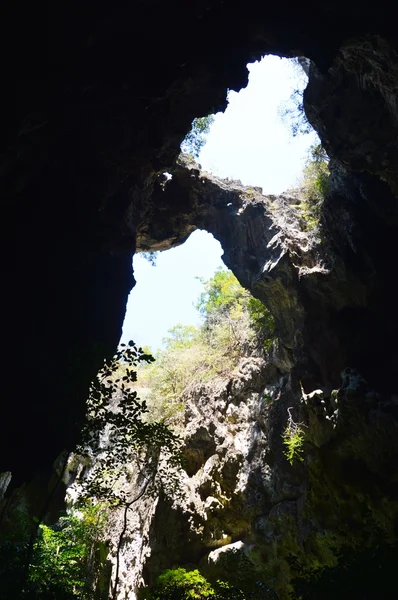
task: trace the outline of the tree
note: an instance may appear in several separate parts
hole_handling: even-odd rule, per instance
[[[323,146],[320,144],[313,144],[310,148],[303,172],[302,183],[302,187],[309,201],[315,202],[323,201],[323,200],[329,188],[329,182],[330,174],[328,166],[329,164],[329,159]]]
[[[294,69],[296,82],[296,86],[293,90],[288,100],[279,106],[279,115],[284,124],[288,127],[293,137],[300,135],[307,135],[312,131],[312,127],[307,118],[304,107],[303,98],[304,89],[308,81],[308,60],[304,57],[297,57],[290,60]]]
[[[102,503],[87,502],[77,511],[73,509],[51,526],[39,522],[33,545],[26,578],[24,565],[26,558],[26,550],[29,544],[30,533],[23,521],[28,517],[22,510],[13,516],[14,525],[25,530],[22,537],[18,531],[18,540],[13,543],[11,539],[0,544],[0,575],[1,579],[0,596],[2,600],[30,599],[45,600],[90,600],[94,597],[107,599],[107,586],[104,580],[104,568],[103,559],[106,554],[105,541],[105,530],[108,514],[107,507]]]
[[[261,339],[267,350],[274,331],[274,319],[262,302],[252,296],[249,291],[242,287],[233,273],[220,267],[211,279],[204,282],[205,290],[201,295],[197,304],[197,308],[205,318],[203,331],[210,344],[225,345],[228,352],[247,352],[249,347]]]
[[[88,502],[78,511],[71,510],[66,516],[60,518],[57,524],[51,527],[43,524],[39,525],[39,534],[35,543],[33,558],[29,573],[29,591],[34,593],[35,598],[79,599],[84,600],[93,598],[95,588],[100,587],[101,571],[103,567],[101,559],[105,551],[104,531],[107,519],[107,507],[99,503]],[[107,598],[107,590],[105,586],[102,590],[102,598]]]
[[[116,550],[116,565],[111,596],[116,599],[118,591],[120,551],[127,528],[128,511],[145,495],[155,496],[162,491],[168,496],[177,497],[179,481],[178,475],[181,464],[180,439],[163,421],[153,422],[146,419],[148,409],[145,402],[140,400],[133,386],[136,381],[136,368],[139,363],[154,361],[153,357],[130,341],[127,345],[123,343],[112,359],[106,361],[91,386],[87,403],[87,419],[82,434],[82,441],[69,458],[77,464],[79,472],[75,483],[78,499],[70,513],[51,526],[43,524],[44,513],[36,520],[33,530],[29,518],[27,524],[23,520],[25,515],[21,512],[21,534],[0,544],[0,555],[5,564],[0,565],[0,572],[10,573],[0,587],[0,599],[9,600],[17,597],[67,600],[93,598],[93,578],[95,574],[93,554],[101,538],[101,524],[98,514],[93,524],[92,513],[97,509],[122,507],[124,520]],[[128,485],[132,477],[136,477],[136,485],[132,487]]]
[[[137,388],[150,407],[150,418],[156,420],[162,419],[164,423],[178,430],[184,428],[184,393],[198,381],[204,382],[214,378],[228,376],[241,358],[255,349],[261,351],[268,350],[272,340],[274,327],[273,318],[265,306],[242,287],[232,272],[220,267],[209,281],[202,280],[204,291],[200,296],[196,305],[203,318],[203,323],[199,328],[178,324],[169,331],[169,336],[163,340],[164,348],[157,353],[155,362],[139,368]]]
[[[160,453],[168,453],[170,466],[179,464],[180,456],[179,452],[180,442],[177,436],[162,422],[149,422],[144,418],[148,412],[146,402],[140,400],[134,386],[137,379],[136,368],[138,364],[144,362],[151,363],[155,359],[130,341],[127,345],[123,343],[113,358],[105,363],[91,387],[87,404],[87,421],[82,435],[83,441],[76,450],[76,454],[83,464],[89,460],[89,467],[81,477],[81,498],[92,497],[110,502],[114,505],[124,505],[129,499],[124,485],[125,481],[126,466],[133,464],[137,466],[142,465],[144,479],[149,482],[146,489],[147,493],[152,491],[159,473],[158,465]],[[125,368],[121,372],[121,365]],[[119,376],[114,378],[116,372]]]
[[[236,277],[232,272],[220,266],[213,277],[207,281],[202,280],[205,290],[200,296],[196,306],[200,313],[207,318],[212,314],[217,313],[225,313],[239,306],[245,306],[246,300],[250,297],[250,293],[242,287]]]
[[[166,349],[170,350],[182,348],[186,348],[192,346],[198,336],[199,332],[195,326],[187,325],[177,324],[168,331],[169,336],[163,339],[163,342],[166,348]]]
[[[120,560],[120,553],[128,523],[128,513],[132,506],[144,496],[156,496],[162,490],[168,495],[176,496],[179,483],[178,474],[181,464],[180,439],[162,421],[152,422],[145,419],[148,410],[145,401],[141,401],[133,387],[137,379],[136,368],[138,364],[143,362],[150,363],[154,361],[153,357],[131,341],[127,344],[122,344],[113,358],[105,363],[91,387],[87,405],[87,422],[83,432],[83,441],[76,451],[77,456],[84,465],[88,458],[89,464],[80,478],[80,500],[93,497],[98,500],[107,501],[113,507],[119,506],[123,508],[123,524],[116,550],[116,565],[112,589],[112,598],[116,599],[118,591]],[[135,478],[136,484],[133,488],[128,485],[131,478]]]
[[[195,118],[192,124],[192,128],[183,141],[181,145],[181,151],[185,153],[190,154],[195,158],[198,158],[200,153],[201,148],[206,144],[206,137],[210,130],[210,128],[214,121],[214,116],[210,114],[204,117]]]

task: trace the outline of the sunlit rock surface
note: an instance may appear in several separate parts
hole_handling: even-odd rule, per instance
[[[313,578],[316,568],[335,567],[341,549],[373,549],[396,541],[395,523],[398,515],[397,385],[392,370],[382,367],[376,353],[394,363],[397,351],[389,342],[395,331],[379,330],[384,309],[389,305],[388,297],[381,301],[391,239],[362,235],[374,229],[374,221],[393,228],[395,207],[387,186],[372,179],[354,177],[332,163],[331,187],[324,204],[319,227],[307,231],[296,205],[299,192],[265,197],[259,190],[204,174],[191,158],[181,157],[166,188],[159,190],[158,209],[161,215],[170,195],[188,210],[175,220],[173,245],[183,240],[194,224],[211,231],[224,247],[224,260],[244,285],[268,305],[274,316],[278,338],[267,355],[245,357],[229,377],[194,386],[185,396],[185,443],[186,471],[180,475],[183,499],[158,498],[143,545],[145,557],[142,574],[147,585],[163,570],[174,566],[197,565],[211,577],[226,576],[225,567],[214,559],[213,551],[236,543],[257,568],[259,575],[282,600],[291,597],[293,579],[307,571]],[[282,436],[291,418],[305,432],[302,459],[297,455],[291,464],[287,461]],[[167,239],[154,210],[151,225],[138,233],[138,241],[155,249]],[[363,202],[372,207],[372,219],[363,210]],[[378,190],[377,205],[369,192]],[[167,222],[174,222],[170,210]]]

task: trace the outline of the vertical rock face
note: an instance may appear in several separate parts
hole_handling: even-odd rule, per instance
[[[330,191],[324,203],[320,232],[306,232],[295,208],[296,197],[283,196],[262,196],[259,190],[243,186],[238,182],[223,181],[201,172],[197,165],[187,157],[182,157],[173,172],[173,179],[155,195],[157,211],[153,210],[151,223],[138,231],[138,245],[158,249],[183,241],[196,226],[207,229],[221,242],[224,250],[223,260],[234,272],[240,281],[268,306],[275,318],[278,335],[287,353],[300,371],[300,378],[311,387],[339,385],[341,371],[348,365],[360,369],[377,388],[392,392],[396,391],[394,372],[397,356],[394,341],[398,333],[390,285],[390,274],[395,272],[395,241],[398,223],[397,203],[387,184],[370,175],[349,173],[336,164],[333,164]],[[171,197],[178,208],[174,213]]]
[[[208,576],[228,578],[228,551],[247,556],[256,567],[258,574],[281,599],[290,598],[292,580],[306,569],[313,576],[314,569],[335,566],[341,549],[372,548],[396,541],[398,476],[396,439],[398,432],[395,369],[396,319],[387,282],[394,258],[393,241],[396,237],[395,200],[387,185],[370,176],[349,174],[334,163],[330,190],[323,206],[321,228],[308,232],[300,219],[295,195],[263,196],[260,190],[217,179],[204,173],[189,159],[182,156],[170,182],[159,193],[158,206],[161,219],[153,211],[151,224],[138,232],[137,242],[155,249],[180,242],[195,225],[208,229],[223,243],[225,261],[244,285],[268,305],[274,316],[279,339],[267,357],[245,357],[230,377],[194,387],[185,397],[185,437],[186,471],[181,474],[182,499],[159,498],[150,517],[147,532],[141,542],[146,558],[143,567],[144,582],[151,584],[162,570],[175,566],[199,565]],[[290,465],[284,452],[283,435],[289,426],[302,431],[305,440]],[[186,213],[165,212],[169,193],[177,205],[187,207]],[[173,236],[168,238],[169,227],[164,223],[172,224]],[[133,530],[131,548],[137,543]]]
[[[374,391],[358,373],[348,369],[344,372],[340,389],[328,394],[319,389],[309,394],[302,394],[293,374],[281,374],[274,365],[260,358],[244,358],[228,378],[194,386],[184,398],[186,427],[184,436],[186,467],[180,475],[181,497],[142,501],[129,516],[128,527],[120,553],[121,569],[120,596],[134,599],[141,584],[151,585],[159,573],[168,568],[198,566],[207,577],[229,580],[234,577],[233,564],[240,555],[251,561],[257,576],[281,599],[291,598],[292,579],[306,568],[314,578],[314,569],[335,566],[341,548],[348,548],[352,559],[357,547],[376,549],[381,544],[394,542],[396,518],[398,514],[396,461],[398,457],[395,441],[398,433],[397,402]],[[284,454],[281,434],[286,426],[290,414],[306,431],[302,462],[296,459],[291,467]],[[117,545],[121,526],[115,525],[112,547]],[[379,592],[384,589],[385,582],[378,582]]]

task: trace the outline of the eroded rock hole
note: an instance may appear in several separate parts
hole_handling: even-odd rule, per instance
[[[65,597],[89,596],[135,599],[143,590],[152,599],[170,598],[170,590],[188,590],[206,597],[250,599],[291,598],[292,590],[311,599],[345,581],[346,571],[362,590],[354,573],[376,557],[382,568],[391,563],[387,542],[394,542],[396,517],[397,408],[394,300],[386,282],[394,269],[397,214],[389,185],[395,187],[388,159],[389,136],[379,157],[369,139],[356,143],[354,134],[343,149],[345,110],[340,106],[329,107],[324,97],[337,98],[336,87],[342,83],[346,94],[352,78],[338,58],[332,68],[321,73],[307,58],[295,59],[296,68],[313,80],[307,91],[307,110],[326,142],[334,138],[343,160],[330,161],[303,115],[302,84],[287,84],[286,74],[292,70],[287,61],[272,56],[251,66],[249,87],[230,94],[226,113],[194,119],[200,138],[189,133],[175,164],[156,154],[153,194],[139,205],[137,226],[132,235],[130,211],[122,227],[111,227],[112,216],[125,210],[125,197],[118,197],[100,222],[103,230],[123,232],[121,245],[112,249],[112,259],[137,232],[137,254],[133,262],[137,284],[129,303],[119,352],[90,391],[89,423],[102,426],[85,444],[58,467],[68,488],[68,514],[53,527],[39,522],[37,544],[29,550],[35,576],[28,584],[43,586],[39,561],[44,559]],[[368,87],[371,107],[379,122],[377,84],[390,111],[394,109],[384,76],[368,78],[369,65],[375,61],[372,45],[385,46],[368,38],[361,56],[365,66],[352,95],[359,106]],[[85,581],[57,576],[75,564],[81,566]],[[305,166],[306,179],[297,184],[303,156],[311,144],[311,158]],[[94,503],[75,504],[88,482]],[[151,174],[141,189],[128,188],[141,199],[151,185]],[[0,516],[8,532],[15,532],[6,510]],[[322,127],[329,114],[337,123],[332,133]],[[0,477],[1,495],[10,482],[7,472]],[[291,133],[275,117],[278,110],[290,124]],[[352,125],[355,129],[366,111],[358,110]],[[344,56],[353,56],[358,49],[353,41]],[[22,518],[18,526],[17,536],[26,535]],[[70,551],[71,538],[77,539],[76,554]],[[207,145],[200,137],[210,129]],[[144,105],[152,119],[154,106]],[[356,173],[344,170],[351,161]],[[373,162],[373,172],[362,173]],[[384,166],[383,181],[376,178]],[[162,129],[154,122],[158,138]]]

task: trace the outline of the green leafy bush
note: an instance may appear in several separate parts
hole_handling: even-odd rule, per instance
[[[29,582],[37,597],[42,596],[46,598],[53,597],[59,599],[91,599],[99,581],[101,572],[103,555],[106,555],[103,534],[107,519],[107,508],[102,504],[87,503],[84,508],[62,517],[56,525],[50,527],[40,523],[38,536],[35,543],[32,563],[29,570]],[[107,592],[105,588],[103,597],[107,598]]]
[[[306,162],[300,184],[301,200],[299,207],[303,221],[307,230],[315,229],[319,223],[321,206],[328,191],[330,175],[328,164],[329,159],[324,149],[320,144],[311,146],[308,158]]]
[[[26,563],[32,530],[27,524],[28,516],[19,510],[20,521],[13,519],[19,528],[17,540],[13,539],[3,540],[0,546],[0,573],[1,577],[0,596],[1,600],[14,600],[21,598],[44,600],[91,600],[94,596],[98,599],[107,598],[107,581],[103,583],[105,560],[107,552],[105,545],[105,531],[108,515],[107,505],[102,504],[87,503],[78,510],[61,517],[57,523],[51,526],[39,523],[29,564]]]
[[[247,583],[252,572],[244,574],[243,590],[240,585],[233,585],[229,582],[217,580],[215,583],[211,583],[197,570],[188,571],[182,568],[168,570],[161,574],[158,578],[155,585],[146,595],[147,600],[194,600],[198,599],[225,600],[267,600],[273,598],[271,590],[269,590],[254,579]]]
[[[186,600],[214,598],[215,593],[212,587],[206,579],[200,574],[198,570],[188,571],[182,568],[171,570],[167,570],[158,577],[156,584],[148,596],[148,600]]]
[[[201,295],[197,304],[198,309],[204,317],[204,323],[202,329],[202,334],[209,345],[218,347],[225,350],[225,354],[238,357],[249,353],[250,347],[255,346],[259,338],[266,339],[271,339],[274,332],[274,323],[273,318],[266,307],[257,299],[251,296],[248,290],[242,287],[234,274],[230,271],[220,268],[210,280],[203,282],[205,289]]]

